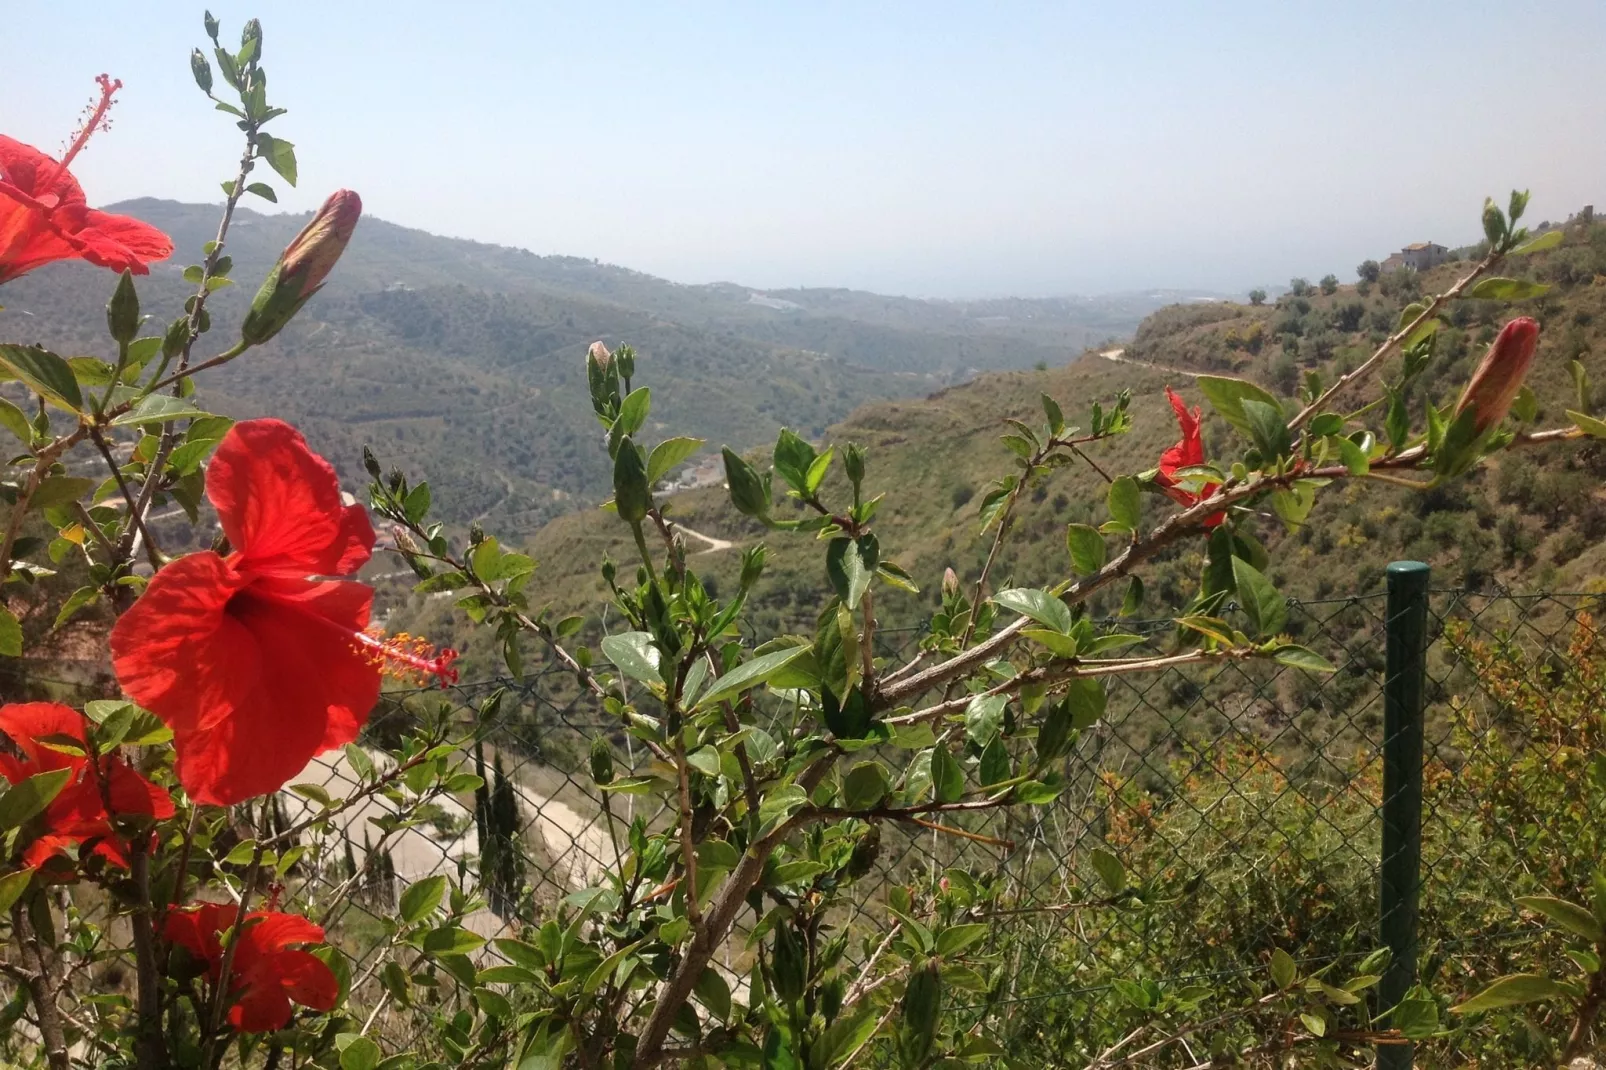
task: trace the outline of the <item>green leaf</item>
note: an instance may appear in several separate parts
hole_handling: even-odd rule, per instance
[[[1553,229],[1533,238],[1512,250],[1509,255],[1515,256],[1530,255],[1534,253],[1545,251],[1560,245],[1564,239],[1564,231],[1560,229]]]
[[[265,183],[259,182],[251,183],[246,186],[246,192],[256,195],[272,203],[277,203],[277,196],[272,187]]]
[[[1141,490],[1136,480],[1129,476],[1120,476],[1110,486],[1107,493],[1107,507],[1113,520],[1129,529],[1135,530],[1141,522]]]
[[[718,749],[712,746],[703,746],[689,753],[686,758],[687,764],[692,768],[710,777],[716,777],[720,775],[721,758]]]
[[[340,1070],[375,1070],[380,1061],[382,1054],[378,1044],[367,1037],[358,1035],[353,1037],[349,1043],[340,1054]]]
[[[1196,381],[1214,410],[1242,434],[1253,439],[1254,427],[1243,408],[1243,401],[1251,400],[1266,404],[1281,413],[1281,405],[1276,397],[1257,385],[1246,380],[1228,377],[1208,376],[1197,376]]]
[[[1090,862],[1095,872],[1112,896],[1124,890],[1127,884],[1124,866],[1114,854],[1102,848],[1096,848],[1091,851]]]
[[[1251,429],[1250,436],[1265,462],[1291,454],[1290,432],[1280,405],[1266,403],[1254,398],[1243,398],[1240,403],[1241,410]]]
[[[810,652],[811,647],[797,646],[771,652],[751,659],[717,679],[698,701],[698,708],[704,708],[748,689],[762,684],[795,660]]]
[[[1593,944],[1606,939],[1606,931],[1590,910],[1563,899],[1545,896],[1518,897],[1515,902],[1524,908],[1543,915],[1563,928]]]
[[[616,668],[626,675],[640,682],[651,684],[663,684],[659,673],[660,653],[654,645],[651,634],[646,632],[624,632],[604,637],[600,643],[602,652]]]
[[[1097,572],[1104,565],[1106,558],[1106,549],[1103,536],[1093,526],[1073,523],[1067,526],[1067,544],[1073,568],[1076,573],[1086,576]]]
[[[1557,982],[1547,977],[1533,974],[1513,974],[1499,978],[1471,999],[1450,1008],[1451,1013],[1468,1014],[1556,998],[1567,995],[1567,990]]]
[[[1468,299],[1481,300],[1514,301],[1530,299],[1547,293],[1551,286],[1533,281],[1499,277],[1489,277],[1481,280],[1472,286],[1465,295]]]
[[[1257,634],[1264,637],[1280,633],[1286,621],[1287,602],[1265,576],[1242,559],[1234,556],[1232,565],[1238,601]]]
[[[1044,392],[1041,396],[1041,401],[1051,434],[1058,435],[1064,430],[1065,422],[1062,410],[1058,403]]]
[[[722,452],[730,498],[734,506],[745,515],[760,518],[767,516],[770,508],[770,490],[767,481],[761,478],[753,466],[727,447],[723,447]]]
[[[293,143],[259,132],[256,136],[258,155],[293,188],[297,183],[297,165]]]
[[[661,480],[672,470],[695,454],[704,444],[705,440],[691,437],[675,437],[660,442],[650,452],[647,468],[647,476],[649,484],[655,484]]]
[[[846,807],[853,810],[868,810],[881,803],[890,788],[890,783],[885,768],[877,761],[867,761],[855,764],[843,778],[843,800]]]
[[[1297,965],[1289,954],[1280,947],[1273,950],[1270,962],[1270,974],[1275,985],[1281,989],[1287,989],[1294,983],[1298,975]]]
[[[433,930],[426,935],[422,944],[423,950],[435,955],[452,954],[466,954],[482,946],[485,941],[483,937],[455,925],[447,925]]]
[[[979,776],[981,784],[987,788],[1009,779],[1011,775],[1011,764],[1009,754],[1001,735],[994,737],[984,749],[980,759]]]
[[[1120,611],[1120,615],[1128,617],[1134,615],[1141,609],[1144,595],[1144,586],[1141,579],[1135,575],[1130,578]]]
[[[125,426],[162,423],[180,419],[193,419],[215,415],[198,408],[188,400],[177,398],[164,393],[145,395],[129,411],[112,420],[113,426]]]
[[[22,653],[23,634],[19,621],[4,605],[0,605],[0,656],[9,657],[20,657]]]
[[[1044,590],[1027,588],[1012,588],[997,593],[990,601],[1021,614],[1062,634],[1069,633],[1074,623],[1071,611],[1061,600]]]
[[[986,937],[992,928],[984,923],[950,925],[936,934],[935,953],[944,958],[951,958],[960,954]]]
[[[1336,672],[1336,668],[1326,659],[1308,648],[1295,644],[1286,644],[1277,647],[1273,653],[1273,658],[1277,663],[1311,672],[1328,673]]]
[[[32,869],[20,869],[0,877],[0,914],[7,912],[29,885],[33,873]]]
[[[0,832],[18,827],[45,809],[67,784],[74,772],[70,767],[38,773],[10,786],[0,797]]]
[[[0,425],[17,437],[24,446],[31,445],[33,438],[33,430],[25,414],[15,405],[4,398],[0,398]]]
[[[614,460],[613,481],[615,507],[620,518],[637,527],[646,516],[652,505],[650,487],[647,479],[644,458],[630,436],[626,435],[620,439]]]
[[[48,402],[71,412],[78,413],[83,410],[83,397],[78,383],[69,364],[63,358],[40,347],[0,344],[0,368],[21,381]]]
[[[1009,700],[1007,695],[977,695],[967,706],[964,716],[967,738],[978,747],[985,747],[998,733],[1002,724],[1004,711]]]
[[[1591,437],[1601,439],[1606,439],[1606,422],[1580,412],[1569,409],[1566,414],[1578,427]]]
[[[403,924],[410,925],[418,922],[435,910],[441,903],[447,889],[447,881],[445,875],[434,875],[419,880],[409,885],[402,893],[399,900],[399,914]]]
[[[877,568],[879,549],[878,539],[872,534],[853,539],[842,537],[832,539],[827,547],[826,562],[827,575],[837,595],[849,609],[856,609],[863,597]]]
[[[933,959],[911,973],[905,989],[897,1034],[899,1051],[903,1066],[912,1070],[926,1065],[933,1047],[941,1010],[941,978],[939,961]]]
[[[1317,1038],[1324,1037],[1326,1030],[1326,1024],[1325,1020],[1313,1014],[1302,1012],[1300,1016],[1302,1022],[1310,1033]]]
[[[99,600],[102,591],[98,587],[84,586],[76,589],[62,605],[52,625],[52,631],[59,629],[81,610]]]
[[[50,476],[43,480],[36,490],[30,502],[30,507],[37,510],[72,502],[78,499],[95,487],[96,480],[85,477],[61,476]]]
[[[731,989],[717,967],[710,965],[704,969],[694,986],[693,990],[699,1001],[715,1016],[722,1020],[727,1020],[730,1016],[732,1005]]]
[[[623,435],[634,436],[643,426],[650,411],[650,390],[645,387],[638,387],[623,399],[616,425]]]
[[[854,1014],[844,1014],[836,1019],[826,1030],[819,1045],[824,1049],[825,1066],[835,1067],[861,1048],[876,1032],[880,1025],[878,1010],[870,1006],[860,1006]],[[727,1062],[730,1067],[736,1063]]]
[[[1107,703],[1107,694],[1103,681],[1096,677],[1079,677],[1071,680],[1066,689],[1064,701],[1071,713],[1071,727],[1080,730],[1090,727],[1103,717]]]
[[[953,754],[944,746],[939,746],[932,751],[931,764],[931,775],[934,793],[937,803],[950,803],[958,801],[963,796],[965,789],[964,773]]]

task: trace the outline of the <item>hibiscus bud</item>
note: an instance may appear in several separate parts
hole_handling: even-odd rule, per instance
[[[608,785],[614,780],[614,762],[612,752],[605,738],[598,736],[592,742],[590,757],[590,766],[593,779],[599,785]]]
[[[368,474],[376,481],[382,479],[382,471],[380,463],[370,447],[365,445],[362,450],[362,458],[364,467]]]
[[[248,345],[261,345],[279,332],[321,286],[349,243],[361,213],[361,198],[351,190],[340,190],[330,196],[308,224],[290,243],[260,288],[242,325],[242,340]]]
[[[1531,317],[1519,317],[1506,324],[1471,377],[1455,409],[1455,416],[1460,417],[1468,408],[1474,411],[1474,431],[1480,435],[1503,421],[1521,388],[1534,356],[1540,327]]]
[[[194,49],[191,58],[192,73],[197,84],[205,94],[210,95],[213,87],[213,76],[209,62],[199,49]]]
[[[138,296],[134,285],[131,271],[125,269],[122,273],[115,291],[106,308],[108,330],[113,340],[121,344],[127,344],[135,338],[142,321]]]
[[[245,23],[242,30],[241,45],[242,54],[255,43],[256,47],[256,55],[260,55],[260,51],[262,36],[262,28],[259,19],[253,18]]]
[[[601,340],[591,343],[586,358],[586,365],[588,386],[594,409],[599,415],[606,415],[610,407],[608,402],[619,400],[618,372],[612,354]]]
[[[953,568],[949,567],[945,569],[942,584],[942,592],[945,599],[953,598],[958,595],[960,587],[959,580]]]

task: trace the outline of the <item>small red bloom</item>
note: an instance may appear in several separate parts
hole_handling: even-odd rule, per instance
[[[1176,484],[1175,473],[1180,469],[1203,464],[1205,457],[1201,434],[1201,408],[1195,407],[1190,411],[1185,402],[1167,385],[1166,395],[1177,417],[1182,436],[1179,442],[1162,453],[1155,482],[1167,496],[1186,508],[1210,497],[1219,489],[1219,484],[1205,484],[1199,493],[1190,492]],[[1219,512],[1204,519],[1204,527],[1213,528],[1225,519],[1225,512]]]
[[[334,467],[307,447],[299,432],[281,421],[264,419],[240,422],[225,436],[207,473],[206,488],[232,550],[227,558],[206,550],[163,567],[110,634],[114,669],[124,690],[174,729],[178,780],[196,802],[223,806],[279,790],[315,756],[354,740],[379,695],[381,668],[393,660],[409,670],[451,678],[451,651],[428,659],[413,645],[382,641],[367,634],[373,592],[366,584],[323,578],[350,574],[368,560],[376,537],[363,507],[343,504]]]
[[[108,754],[91,763],[87,755],[88,745],[83,715],[65,706],[43,702],[0,706],[0,731],[10,738],[22,757],[0,753],[0,776],[14,784],[40,773],[64,769],[71,770],[71,779],[44,811],[44,831],[24,850],[22,865],[36,870],[72,845],[94,844],[92,851],[114,864],[127,869],[126,846],[111,827],[113,814],[148,816],[160,820],[174,816],[174,805],[165,792],[118,758]],[[73,740],[84,753],[72,753],[57,747]]]
[[[292,1001],[316,1011],[332,1010],[340,987],[331,967],[311,953],[291,946],[324,942],[324,929],[302,917],[271,911],[257,911],[247,914],[237,940],[228,982],[229,1022],[240,1032],[265,1032],[286,1027],[293,1014]],[[219,985],[225,949],[222,933],[234,925],[239,909],[233,904],[202,903],[167,914],[163,934],[169,942],[186,949],[195,960],[205,963],[209,982]]]
[[[84,192],[67,169],[97,128],[103,128],[113,95],[122,84],[100,75],[101,96],[60,161],[13,139],[0,134],[0,284],[54,261],[78,258],[112,270],[148,274],[148,262],[170,257],[174,247],[167,235],[143,221],[88,208]]]
[[[1478,434],[1498,425],[1504,420],[1521,387],[1534,358],[1540,327],[1531,317],[1518,317],[1505,324],[1467,384],[1455,410],[1456,418],[1469,408],[1475,410],[1474,425]]]

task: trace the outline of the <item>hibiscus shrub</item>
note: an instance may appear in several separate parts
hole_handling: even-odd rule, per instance
[[[135,279],[172,244],[147,224],[90,210],[68,167],[111,105],[112,80],[62,160],[0,137],[0,281],[73,257],[120,272],[107,305],[107,358],[64,357],[30,341],[0,344],[0,426],[17,441],[0,492],[0,656],[23,654],[24,628],[64,576],[76,582],[45,614],[58,625],[91,608],[114,620],[105,643],[119,692],[77,710],[49,702],[3,705],[0,812],[0,970],[14,983],[1,1050],[46,1066],[587,1067],[1009,1064],[1013,1058],[985,1029],[1003,989],[1003,966],[988,954],[988,918],[1012,908],[1010,884],[990,869],[931,871],[873,897],[866,881],[884,844],[915,834],[1010,851],[995,815],[1052,802],[1080,735],[1102,717],[1106,676],[1259,658],[1324,673],[1322,657],[1290,642],[1255,527],[1267,515],[1301,526],[1331,483],[1365,478],[1430,488],[1500,451],[1606,432],[1590,418],[1539,431],[1523,384],[1538,326],[1513,319],[1455,403],[1440,408],[1412,384],[1433,359],[1439,316],[1455,299],[1526,297],[1525,283],[1486,277],[1500,261],[1534,247],[1518,224],[1527,197],[1484,209],[1489,253],[1447,292],[1422,301],[1368,361],[1330,385],[1311,378],[1292,402],[1240,378],[1199,377],[1209,407],[1241,437],[1236,457],[1209,458],[1199,431],[1204,412],[1171,395],[1182,435],[1150,471],[1110,477],[1106,523],[1068,528],[1069,574],[1051,589],[996,588],[991,572],[1022,495],[1132,426],[1124,398],[1072,428],[1054,399],[1003,439],[1015,461],[981,504],[989,563],[964,582],[950,571],[918,658],[895,665],[876,655],[877,603],[918,589],[878,538],[865,449],[780,434],[767,466],[723,451],[732,503],[775,535],[819,542],[823,607],[813,634],[746,638],[744,607],[763,581],[764,547],[746,550],[738,589],[717,597],[699,578],[654,483],[703,444],[690,438],[643,442],[652,400],[629,348],[591,347],[586,378],[614,471],[611,508],[632,533],[638,561],[602,564],[617,628],[590,650],[582,622],[542,611],[534,562],[477,529],[453,531],[428,519],[432,490],[368,456],[369,506],[347,500],[331,466],[280,420],[233,421],[201,408],[195,378],[268,343],[321,286],[356,229],[361,201],[347,190],[331,196],[266,277],[238,333],[209,357],[208,295],[229,279],[229,223],[242,196],[274,197],[258,167],[294,184],[295,156],[268,98],[257,22],[229,49],[207,16],[212,49],[191,59],[198,85],[242,130],[246,148],[182,315],[147,335]],[[633,742],[624,756],[599,738],[589,766],[603,795],[651,797],[627,824],[602,807],[617,857],[588,888],[539,911],[519,895],[517,862],[502,848],[401,888],[370,955],[354,965],[338,929],[392,837],[442,812],[437,801],[486,788],[465,766],[499,698],[474,711],[426,702],[393,749],[356,744],[389,675],[410,683],[454,680],[453,654],[371,626],[372,589],[350,577],[376,550],[375,515],[425,592],[451,592],[521,673],[520,640],[532,636]],[[1388,1009],[1340,1001],[1283,955],[1271,962],[1271,989],[1243,1013],[1306,1025],[1273,1038],[1329,1061],[1394,1027]],[[1123,582],[1135,608],[1146,561],[1187,542],[1205,550],[1199,585],[1165,656],[1121,657],[1136,638],[1087,615],[1091,594]],[[209,550],[174,557],[154,541],[147,520],[167,503],[215,515],[221,533]],[[351,858],[347,822],[380,802],[361,870]],[[485,942],[484,912],[522,902],[516,935]],[[1166,494],[1179,508],[1150,530],[1139,526],[1143,493]],[[1095,857],[1103,897],[1125,892],[1123,873]],[[321,760],[350,771],[334,790],[314,775]],[[1348,397],[1381,377],[1381,405]],[[1251,633],[1224,618],[1229,599],[1245,610]],[[103,482],[76,475],[98,461]],[[804,508],[777,513],[782,493]]]

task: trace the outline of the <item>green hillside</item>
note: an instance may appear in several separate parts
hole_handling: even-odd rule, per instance
[[[1098,447],[1091,456],[1111,473],[1149,469],[1178,433],[1162,390],[1169,382],[1194,404],[1204,403],[1190,373],[1231,371],[1288,394],[1308,369],[1331,377],[1356,363],[1385,336],[1416,291],[1446,287],[1468,265],[1451,263],[1423,277],[1386,277],[1375,285],[1283,298],[1273,305],[1193,304],[1162,309],[1144,321],[1124,355],[1134,364],[1087,356],[1065,367],[989,374],[920,399],[867,403],[822,436],[832,443],[855,441],[870,447],[868,492],[888,495],[876,521],[883,551],[912,573],[925,589],[920,598],[890,593],[876,605],[885,625],[913,624],[936,604],[941,571],[950,565],[967,581],[977,574],[989,544],[978,537],[977,511],[989,481],[1010,471],[1010,455],[998,442],[1006,417],[1041,420],[1040,393],[1056,397],[1073,424],[1094,400],[1108,405],[1121,390],[1131,390],[1135,431]],[[1606,449],[1572,444],[1515,454],[1444,489],[1423,493],[1374,483],[1337,485],[1317,507],[1316,522],[1290,534],[1269,514],[1257,529],[1274,551],[1273,579],[1287,595],[1311,598],[1375,588],[1387,561],[1408,556],[1434,563],[1439,586],[1581,588],[1606,571]],[[1578,405],[1567,362],[1575,358],[1603,378],[1597,355],[1606,351],[1606,226],[1596,226],[1552,252],[1501,269],[1552,283],[1550,294],[1519,306],[1465,300],[1451,309],[1435,363],[1414,388],[1416,400],[1452,401],[1501,322],[1518,312],[1539,318],[1544,332],[1530,383],[1542,401],[1539,422],[1566,422],[1561,410]],[[675,494],[671,514],[691,529],[742,546],[762,539],[772,554],[757,600],[759,625],[804,626],[826,585],[818,549],[809,538],[764,532],[732,508],[718,487]],[[1103,478],[1084,465],[1061,470],[1026,498],[995,572],[996,586],[1044,584],[1066,573],[1065,524],[1102,520]],[[526,542],[541,567],[532,589],[562,612],[595,611],[603,590],[596,566],[604,551],[621,563],[634,560],[624,528],[610,514],[589,509],[554,521]],[[1158,614],[1183,602],[1197,574],[1198,547],[1173,549],[1149,577],[1148,610]],[[398,619],[433,636],[465,637],[447,597],[431,601],[396,588]],[[735,584],[740,555],[689,539],[696,569],[719,585]],[[1220,418],[1206,415],[1205,438],[1210,456],[1230,459],[1242,446]],[[495,672],[495,658],[470,640],[469,669]],[[1148,520],[1173,508],[1167,499],[1145,496]]]
[[[440,237],[366,218],[326,289],[272,345],[211,376],[202,385],[208,404],[233,417],[273,414],[297,423],[352,481],[365,443],[441,487],[437,501],[442,518],[524,534],[607,488],[592,415],[576,403],[585,349],[595,339],[634,344],[654,388],[654,416],[680,432],[750,447],[786,424],[817,434],[869,399],[922,395],[986,369],[1063,364],[1093,339],[1127,333],[1156,299],[1137,295],[1100,301],[988,302],[967,306],[846,291],[794,291],[771,300],[737,285],[684,286],[607,264]],[[92,267],[53,265],[5,287],[0,335],[10,341],[42,341],[63,354],[103,350],[108,276]],[[261,277],[307,217],[238,212],[227,244],[239,284],[213,296],[216,346],[223,349]],[[145,309],[176,312],[191,289],[181,274],[216,230],[216,208],[143,199],[114,207],[168,230],[181,252],[140,282]]]

